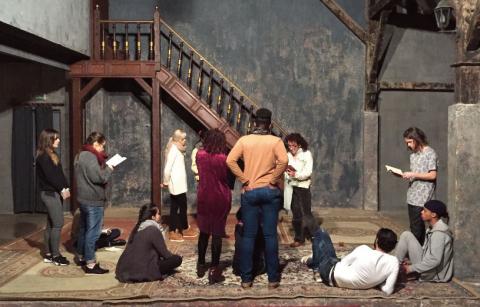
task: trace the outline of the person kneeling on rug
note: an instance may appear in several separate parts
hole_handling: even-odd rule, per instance
[[[421,281],[449,282],[453,275],[453,236],[446,223],[440,218],[444,217],[448,219],[448,214],[446,206],[443,202],[436,200],[430,200],[425,204],[420,216],[429,226],[427,230],[424,243],[422,247],[417,239],[409,230],[402,233],[396,250],[396,255],[399,261],[402,261],[402,267],[406,273],[419,273]],[[409,256],[409,261],[403,261],[407,253]]]
[[[387,254],[395,248],[397,241],[397,236],[392,230],[385,228],[381,228],[377,233],[373,249],[366,245],[359,246],[341,260],[337,258],[331,238],[327,231],[319,227],[314,217],[310,215],[305,217],[305,229],[312,237],[312,249],[313,255],[302,258],[302,262],[314,270],[314,273],[319,273],[322,282],[327,285],[343,288],[356,289],[368,289],[378,286],[387,296],[393,293],[399,270],[399,263],[395,256]]]
[[[159,208],[154,204],[146,204],[141,207],[138,220],[129,238],[126,248],[120,257],[116,269],[116,278],[122,282],[143,282],[148,281],[163,280],[165,276],[170,273],[182,263],[182,257],[178,255],[173,254],[168,250],[162,233],[162,229],[159,223],[161,219]]]

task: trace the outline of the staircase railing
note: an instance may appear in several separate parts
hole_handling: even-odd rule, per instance
[[[95,12],[94,41],[92,55],[95,60],[153,61],[158,63],[157,69],[159,70],[163,67],[173,73],[187,85],[189,89],[196,93],[198,97],[222,118],[226,120],[230,126],[242,134],[251,133],[255,110],[259,108],[258,104],[249,97],[233,82],[211,63],[169,25],[165,21],[160,19],[158,6],[155,11],[153,20],[101,20],[98,5]],[[273,133],[283,138],[287,133],[277,122],[273,121]]]

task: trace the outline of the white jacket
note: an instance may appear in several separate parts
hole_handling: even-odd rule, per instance
[[[287,153],[288,157],[288,164],[295,168],[296,172],[295,177],[291,177],[285,172],[284,204],[284,209],[290,210],[292,197],[292,187],[294,186],[304,188],[309,188],[311,184],[311,177],[313,169],[313,160],[311,152],[308,150],[304,152],[300,147],[294,157],[290,152]]]
[[[172,144],[167,156],[164,171],[164,177],[163,182],[168,183],[168,187],[170,194],[174,195],[178,195],[187,192],[187,180],[185,164],[185,158],[183,153],[179,150],[175,144]]]

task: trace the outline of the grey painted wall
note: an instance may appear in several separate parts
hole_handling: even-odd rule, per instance
[[[90,19],[89,16],[90,0],[44,0],[40,1],[30,0],[2,0],[0,3],[0,21],[11,25],[81,53],[90,55],[89,42],[90,28],[89,23]]]
[[[362,207],[362,122],[361,118],[364,92],[364,68],[365,46],[318,0],[293,1],[283,0],[244,1],[221,0],[189,1],[145,1],[141,3],[124,0],[117,0],[110,4],[110,19],[139,19],[152,18],[154,5],[159,5],[162,18],[184,37],[211,62],[260,105],[272,109],[275,117],[287,130],[301,132],[311,144],[315,162],[314,168],[313,199],[316,206]],[[165,107],[162,119],[163,141],[178,126],[186,125],[170,115]],[[364,12],[364,1],[350,1],[348,10]]]
[[[13,116],[13,106],[19,104],[32,101],[35,96],[42,96],[45,94],[46,102],[68,104],[68,96],[65,90],[66,82],[66,72],[55,68],[27,61],[20,61],[10,57],[0,56],[0,136],[2,140],[2,146],[0,146],[0,168],[2,171],[0,178],[0,213],[13,213],[13,200],[11,174],[12,120]],[[68,116],[64,107],[58,107],[61,113],[62,139],[61,147],[62,153],[68,153],[68,126],[66,123]],[[64,171],[68,174],[69,159],[67,154],[63,154],[61,158]]]
[[[407,183],[398,178],[386,173],[383,165],[388,164],[397,166],[405,170],[409,170],[409,154],[403,141],[403,133],[409,126],[416,126],[422,129],[426,134],[430,144],[436,151],[439,158],[439,166],[436,197],[441,200],[447,201],[447,148],[448,122],[448,106],[454,103],[454,93],[412,92],[391,91],[381,93],[379,104],[380,125],[379,148],[379,192],[380,210],[387,211],[405,211]],[[440,82],[454,82],[454,71],[450,66],[455,60],[455,41],[453,35],[412,30],[397,29],[394,33],[393,39],[387,54],[381,76],[381,81]]]

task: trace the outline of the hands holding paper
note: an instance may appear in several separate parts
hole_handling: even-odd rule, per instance
[[[106,162],[106,165],[110,167],[112,169],[127,159],[126,157],[123,157],[117,153],[118,154],[116,154]]]

